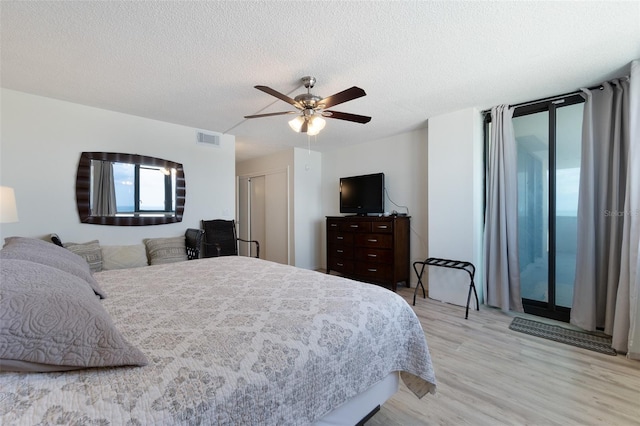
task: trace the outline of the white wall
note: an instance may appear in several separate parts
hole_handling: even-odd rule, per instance
[[[34,237],[40,237],[57,232],[64,241],[83,242],[98,238],[102,244],[135,244],[147,237],[182,235],[187,227],[200,227],[199,220],[210,217],[235,217],[235,136],[222,135],[220,148],[196,144],[197,129],[27,94],[10,90],[1,89],[1,114],[0,183],[15,188],[19,218],[19,223],[3,224],[0,228],[0,238],[16,235]],[[75,201],[75,183],[78,160],[82,151],[103,151],[128,153],[152,156],[183,163],[186,181],[186,200],[183,221],[175,224],[127,227],[80,224]]]
[[[482,303],[482,261],[481,256],[482,238],[483,198],[483,147],[481,114],[476,109],[467,109],[430,118],[428,125],[428,136],[429,140],[428,157],[429,257],[434,257],[473,262],[477,270],[475,282]],[[463,306],[465,305],[469,287],[469,277],[466,272],[436,267],[431,267],[428,274],[429,297]]]
[[[427,129],[421,129],[392,137],[343,148],[323,154],[322,159],[323,216],[332,215],[339,215],[339,181],[340,177],[383,172],[385,176],[385,184],[388,197],[399,206],[408,206],[411,219],[410,247],[411,253],[411,262],[426,259],[427,249]],[[323,223],[322,240],[322,263],[326,268],[326,250],[325,223]],[[386,198],[386,211],[391,212],[395,210],[401,213],[407,211],[402,207],[397,207]],[[417,281],[412,273],[412,284]]]
[[[294,205],[295,265],[302,268],[315,270],[321,268],[322,263],[320,250],[324,236],[324,218],[322,214],[322,157],[320,153],[300,148],[294,148]]]

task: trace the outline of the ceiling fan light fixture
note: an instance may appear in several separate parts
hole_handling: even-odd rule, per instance
[[[326,121],[320,116],[314,116],[309,119],[309,123],[308,127],[307,132],[308,135],[313,136],[317,135],[325,126],[326,125]]]
[[[305,120],[305,118],[301,116],[298,116],[288,122],[292,130],[299,133]]]

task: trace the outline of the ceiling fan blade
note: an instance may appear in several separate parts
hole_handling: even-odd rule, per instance
[[[299,109],[302,109],[302,107],[298,102],[291,98],[277,91],[266,86],[256,85],[258,86],[254,86],[255,88],[273,96],[286,102],[294,106]]]
[[[306,133],[308,129],[308,120],[304,120],[304,121],[300,129],[300,133]]]
[[[325,98],[318,102],[324,108],[328,108],[366,95],[365,91],[358,87],[354,86],[350,88]]]
[[[326,117],[331,118],[355,122],[363,124],[367,123],[371,121],[371,117],[342,112],[334,111],[328,111],[326,110],[321,114]]]
[[[269,113],[253,115],[245,116],[243,117],[247,119],[273,116],[282,115],[293,114],[297,114],[300,112],[296,111],[289,111],[285,112],[281,112]]]

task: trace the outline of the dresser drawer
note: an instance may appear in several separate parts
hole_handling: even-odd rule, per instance
[[[393,233],[393,222],[372,222],[371,227],[372,227],[371,231],[375,233]]]
[[[327,243],[330,245],[352,245],[354,241],[354,234],[350,233],[344,233],[336,231],[332,231],[327,233]]]
[[[331,258],[342,259],[353,259],[354,255],[354,250],[353,246],[345,246],[338,245],[334,246],[330,246],[327,253]]]
[[[327,228],[327,232],[336,231],[340,229],[342,222],[342,221],[334,219],[327,219],[327,225],[326,223]]]
[[[329,259],[328,263],[329,269],[346,275],[352,275],[354,272],[354,260],[336,259]]]
[[[340,224],[340,230],[344,232],[371,232],[372,228],[372,223],[369,221],[346,221]]]
[[[355,259],[359,261],[375,263],[393,263],[393,254],[392,250],[386,249],[360,248],[355,254]]]
[[[359,247],[382,248],[392,248],[393,244],[393,238],[392,234],[357,234],[355,237],[355,245]]]
[[[372,281],[383,282],[387,282],[393,280],[393,272],[391,264],[375,264],[367,262],[355,262],[355,274],[359,276]]]

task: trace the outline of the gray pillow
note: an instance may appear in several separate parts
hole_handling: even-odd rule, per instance
[[[147,255],[150,265],[170,263],[188,260],[186,249],[185,236],[179,236],[181,237],[143,239],[143,241],[146,247]]]
[[[0,259],[21,259],[53,267],[76,276],[84,280],[100,298],[106,298],[106,293],[102,290],[90,271],[88,263],[81,257],[73,253],[66,249],[45,241],[31,238],[16,237],[5,238],[6,243],[0,253]]]
[[[102,251],[98,240],[94,240],[86,243],[74,243],[72,242],[63,244],[64,247],[83,258],[89,265],[91,272],[98,272],[102,271],[102,266],[103,262],[102,257]]]
[[[0,288],[0,369],[4,371],[62,371],[81,368],[117,366],[142,366],[148,363],[144,354],[129,343],[115,327],[109,315],[84,281],[76,276],[52,267],[20,259],[1,259],[0,272],[3,282]]]

